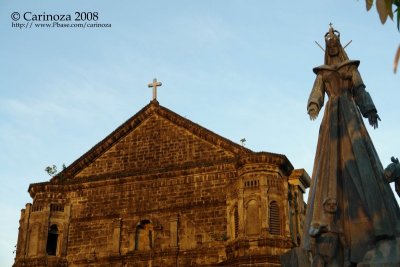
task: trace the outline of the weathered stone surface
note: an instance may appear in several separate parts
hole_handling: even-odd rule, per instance
[[[176,114],[153,101],[49,182],[30,184],[29,191],[34,204],[28,204],[21,214],[16,260],[14,266],[99,266],[223,266],[244,266],[251,263],[255,266],[279,266],[279,256],[301,241],[300,229],[305,212],[303,194],[309,183],[309,176],[302,170],[293,171],[293,167],[285,156],[266,152],[257,153],[236,144]],[[237,213],[231,213],[236,208]]]
[[[378,242],[374,248],[370,250],[366,253],[362,262],[357,265],[357,267],[396,267],[400,266],[400,238],[395,239],[385,239]]]
[[[386,264],[400,265],[398,257],[399,247],[392,239],[400,237],[400,208],[388,183],[398,179],[399,162],[393,158],[393,163],[386,168],[385,174],[376,150],[366,128],[362,117],[368,118],[368,122],[374,129],[378,127],[379,115],[358,70],[360,62],[356,60],[350,60],[340,42],[340,33],[331,26],[325,37],[325,51],[324,64],[313,69],[317,75],[307,105],[307,110],[311,120],[315,119],[324,104],[325,109],[320,129],[309,195],[307,212],[302,246],[307,250],[313,252],[313,266],[354,266],[360,262],[359,266],[390,266]],[[326,103],[324,99],[326,94],[329,99]]]
[[[398,158],[392,157],[391,159],[392,163],[391,163],[385,168],[384,173],[386,180],[389,183],[394,182],[395,184],[395,191],[396,191],[398,196],[400,196],[400,164]]]
[[[307,251],[300,247],[296,247],[288,251],[281,256],[281,263],[282,267],[310,267],[311,265],[309,257]]]

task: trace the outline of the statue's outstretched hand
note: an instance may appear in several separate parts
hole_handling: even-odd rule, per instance
[[[374,127],[374,129],[378,128],[378,121],[382,121],[381,120],[379,116],[375,110],[374,112],[370,112],[368,115],[369,124],[373,127]]]
[[[318,107],[316,104],[312,103],[311,103],[308,108],[308,113],[310,117],[310,120],[315,120],[317,117],[319,112]]]

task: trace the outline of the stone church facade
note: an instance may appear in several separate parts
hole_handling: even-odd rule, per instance
[[[21,212],[17,249],[14,266],[154,266],[279,266],[279,256],[301,242],[302,223],[305,212],[303,194],[311,179],[303,169],[295,170],[288,159],[283,155],[264,152],[254,152],[214,133],[176,114],[154,100],[60,173],[47,182],[31,184],[28,191],[33,200]]]

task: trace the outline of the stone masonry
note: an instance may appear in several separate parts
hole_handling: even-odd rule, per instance
[[[279,256],[301,242],[302,222],[305,212],[303,194],[310,181],[305,170],[294,170],[288,159],[283,155],[264,152],[254,152],[228,140],[196,124],[161,106],[154,100],[60,173],[49,181],[30,185],[28,190],[33,200],[21,212],[17,251],[14,266],[183,266],[279,266]]]

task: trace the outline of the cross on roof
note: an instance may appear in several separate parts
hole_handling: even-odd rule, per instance
[[[158,86],[162,86],[162,83],[161,82],[157,82],[157,80],[158,79],[154,78],[152,83],[149,83],[148,86],[150,89],[152,86],[153,90],[153,96],[152,100],[156,100],[157,98],[157,88]]]

